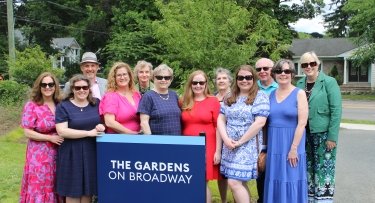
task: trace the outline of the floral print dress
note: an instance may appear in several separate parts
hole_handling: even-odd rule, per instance
[[[37,141],[29,139],[27,146],[25,163],[20,196],[20,203],[43,203],[54,203],[59,201],[54,189],[56,170],[56,160],[57,146],[51,142],[43,141]],[[23,110],[22,121],[22,128],[30,129],[43,134],[52,135],[50,136],[56,135],[55,122],[55,117],[47,105],[39,105],[30,101],[26,103],[26,104]]]

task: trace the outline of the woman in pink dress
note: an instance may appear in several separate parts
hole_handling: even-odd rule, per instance
[[[214,96],[210,95],[210,92],[208,88],[208,79],[206,74],[202,70],[197,70],[190,74],[189,78],[186,84],[182,102],[182,112],[181,116],[182,122],[182,131],[183,135],[194,136],[198,136],[200,132],[205,132],[206,138],[206,181],[213,180],[217,180],[221,179],[219,170],[219,166],[221,155],[222,142],[219,134],[217,133],[216,128],[217,119],[219,114],[220,106],[218,99]],[[211,193],[207,183],[206,192],[207,202],[211,202]]]
[[[104,115],[104,119],[105,123],[108,128],[107,133],[134,134],[138,134],[140,131],[140,120],[139,116],[137,112],[138,107],[141,96],[139,92],[135,89],[135,85],[134,81],[133,74],[129,65],[125,63],[121,62],[116,62],[110,70],[108,77],[107,91],[101,101],[99,107],[99,111],[101,115]]]
[[[20,203],[52,203],[59,202],[59,198],[55,192],[56,158],[57,146],[63,142],[63,138],[57,135],[55,127],[55,107],[58,102],[60,102],[60,95],[59,82],[53,74],[46,72],[40,75],[35,81],[31,92],[30,99],[23,108],[22,124],[25,136],[29,138],[26,153],[26,158],[20,196]]]

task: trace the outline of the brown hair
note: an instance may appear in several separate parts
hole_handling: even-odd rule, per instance
[[[96,104],[96,100],[93,96],[92,93],[90,80],[85,76],[81,74],[75,74],[69,81],[70,87],[65,98],[65,100],[73,99],[74,97],[74,91],[73,93],[74,84],[79,81],[85,81],[88,85],[90,87],[89,90],[89,94],[87,98],[88,101],[90,105],[94,105]]]
[[[53,81],[55,84],[55,90],[53,94],[53,101],[56,103],[60,102],[62,97],[61,98],[59,82],[55,75],[49,72],[42,72],[35,81],[31,90],[30,96],[30,100],[40,105],[44,103],[43,96],[41,92],[41,86],[42,80],[46,77],[50,77]]]
[[[236,103],[238,96],[239,98],[240,90],[237,83],[237,77],[240,70],[250,71],[253,77],[253,83],[252,87],[251,87],[245,103],[248,105],[253,103],[257,94],[258,90],[257,79],[258,81],[257,75],[255,71],[251,65],[241,65],[237,70],[235,74],[235,80],[233,85],[232,88],[230,96],[225,100],[225,105],[226,103],[229,107],[230,106],[235,103]]]
[[[111,68],[108,75],[107,82],[108,80],[107,87],[107,91],[112,91],[112,92],[117,90],[116,77],[117,71],[121,68],[125,68],[128,74],[129,80],[129,85],[128,83],[129,89],[129,90],[133,92],[137,90],[135,90],[134,76],[132,71],[130,67],[127,63],[121,62],[116,62]]]
[[[205,85],[204,94],[206,97],[211,96],[210,91],[208,87],[208,78],[206,74],[201,70],[196,70],[190,74],[188,79],[185,85],[182,103],[182,110],[190,110],[193,108],[194,102],[194,94],[192,90],[192,83],[193,79],[196,75],[200,75],[204,76],[206,84]]]

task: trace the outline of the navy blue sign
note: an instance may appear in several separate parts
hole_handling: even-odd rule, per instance
[[[206,199],[205,158],[205,138],[196,136],[172,136],[138,135],[107,134],[97,138],[98,197],[99,203],[124,203],[128,202],[147,203],[153,202],[158,203],[178,202],[195,203],[204,203]]]

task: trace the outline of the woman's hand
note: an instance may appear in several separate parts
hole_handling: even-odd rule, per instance
[[[225,145],[231,150],[235,149],[236,148],[235,143],[235,141],[231,140],[233,139],[228,138],[223,140]]]
[[[216,151],[214,154],[214,165],[218,165],[220,163],[221,159],[221,152],[220,151]]]
[[[95,129],[99,132],[104,132],[105,130],[105,126],[103,124],[100,124],[96,125]]]
[[[329,150],[329,151],[334,149],[336,146],[336,142],[327,140],[326,143],[327,150]]]
[[[53,143],[57,145],[61,145],[63,143],[64,139],[63,137],[56,135],[51,135],[49,139],[49,142]]]
[[[298,159],[297,148],[294,148],[290,149],[290,150],[288,154],[287,160],[288,160],[291,166],[292,167],[296,167],[298,162]]]

